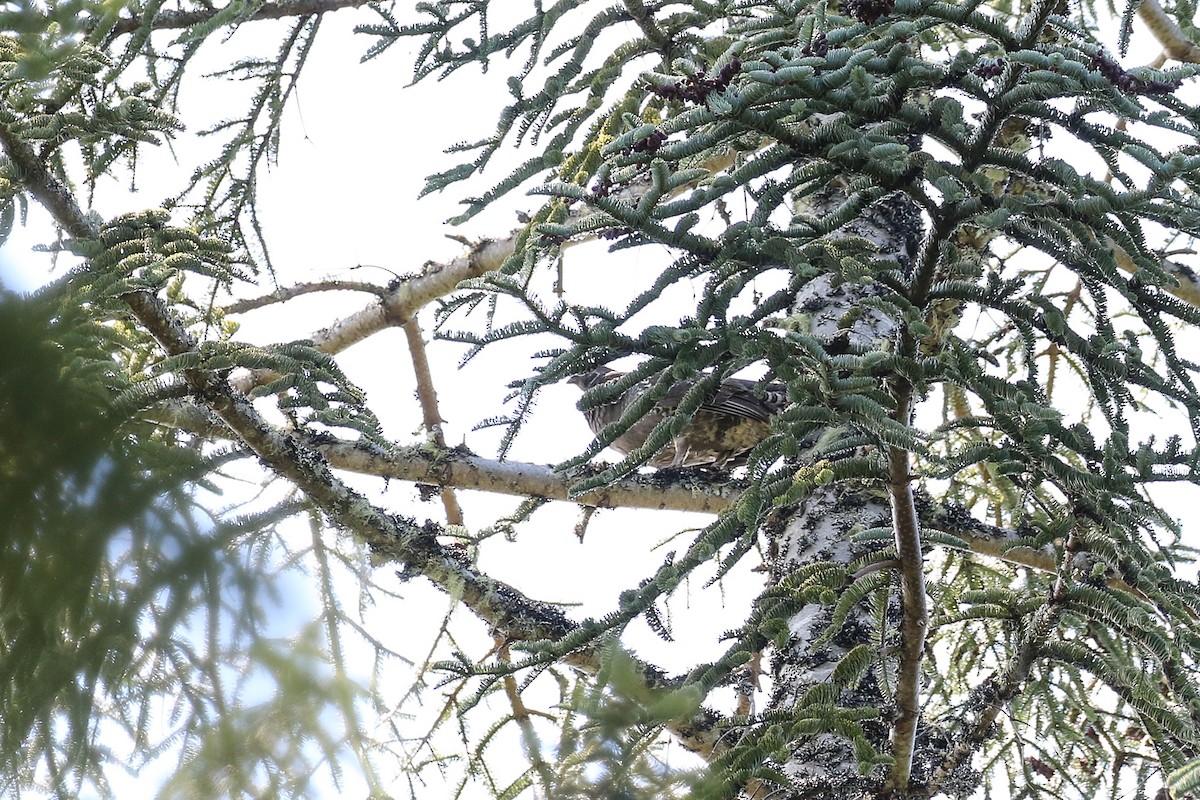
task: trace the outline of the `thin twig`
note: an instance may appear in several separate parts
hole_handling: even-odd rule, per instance
[[[517,232],[500,240],[485,239],[472,246],[467,252],[444,264],[428,263],[422,273],[397,282],[395,287],[381,302],[377,302],[312,335],[313,343],[323,352],[334,354],[385,329],[401,324],[425,305],[455,290],[462,281],[482,276],[486,272],[498,269],[515,248]]]
[[[228,6],[217,8],[212,7],[189,11],[171,10],[161,11],[149,19],[133,17],[122,17],[112,29],[112,33],[118,35],[127,34],[147,28],[158,30],[189,28],[209,21],[218,15],[229,10]],[[282,0],[262,4],[243,21],[255,21],[312,15],[348,8],[362,7],[372,0]]]
[[[446,445],[436,390],[433,380],[422,331],[418,321],[414,315],[407,320],[402,325],[408,344],[417,386],[417,395],[422,412],[424,428],[435,444],[444,449]],[[464,525],[464,517],[454,489],[448,486],[442,486],[440,492],[448,523],[452,525]]]
[[[524,703],[515,676],[509,672],[502,679],[505,693],[511,706],[514,718],[521,732],[522,742],[532,767],[537,773],[547,797],[553,796],[554,776],[551,767],[542,754],[541,739],[533,725],[531,717],[535,714],[545,717],[553,722],[554,718],[544,712],[530,711]],[[502,663],[510,663],[509,646],[508,642],[499,642],[498,660]]]

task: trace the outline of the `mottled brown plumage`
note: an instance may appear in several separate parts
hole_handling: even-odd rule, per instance
[[[685,429],[646,464],[655,467],[687,467],[707,465],[727,469],[745,464],[750,450],[769,435],[771,418],[787,406],[786,388],[781,384],[768,384],[755,393],[755,382],[741,379],[728,379],[720,385],[714,395],[701,405]],[[622,454],[627,454],[642,446],[655,426],[676,408],[693,383],[686,380],[673,386],[648,414],[619,436],[610,446]],[[653,385],[653,379],[637,383],[612,403],[582,410],[594,435],[618,420],[630,405]],[[589,372],[569,378],[569,382],[586,390],[625,375],[607,367],[600,367]]]

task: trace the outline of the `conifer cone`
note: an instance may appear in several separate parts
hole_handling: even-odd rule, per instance
[[[646,463],[655,468],[706,466],[729,469],[745,464],[750,450],[770,434],[770,420],[788,405],[786,389],[782,384],[772,383],[755,392],[755,382],[741,379],[728,379],[721,384],[713,396],[703,402],[682,432]],[[611,443],[612,448],[624,455],[642,446],[655,426],[674,410],[693,385],[689,380],[674,385],[647,414]],[[625,410],[653,385],[654,378],[637,383],[612,403],[582,410],[594,435],[620,419]],[[573,377],[567,381],[585,390],[622,377],[624,373],[603,366]]]

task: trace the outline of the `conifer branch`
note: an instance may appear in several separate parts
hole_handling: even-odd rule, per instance
[[[69,235],[80,238],[93,238],[99,235],[99,226],[85,215],[68,187],[50,172],[31,146],[14,134],[7,124],[0,122],[0,145],[20,171],[22,183],[30,192],[51,214],[55,220]]]
[[[959,765],[969,758],[988,740],[1001,713],[1023,688],[1050,632],[1061,611],[1062,599],[1066,589],[1066,574],[1072,567],[1071,561],[1077,546],[1077,538],[1073,532],[1068,539],[1060,569],[1046,604],[1034,613],[1034,618],[1022,637],[1016,653],[1003,673],[990,676],[975,689],[974,693],[983,704],[976,717],[959,742],[947,755],[933,773],[925,788],[928,796],[933,796]]]
[[[294,432],[280,432],[265,422],[245,396],[216,375],[198,368],[181,371],[196,396],[273,472],[293,483],[339,526],[357,535],[373,552],[404,564],[409,572],[423,575],[438,587],[459,599],[499,635],[511,641],[558,640],[578,628],[557,606],[530,599],[516,589],[480,572],[436,541],[441,528],[430,522],[420,525],[410,519],[386,513],[349,488],[331,472],[329,463]],[[22,167],[32,195],[45,202],[59,224],[82,235],[97,236],[98,228],[89,224],[71,195],[37,160],[32,150],[0,124],[0,141],[11,159]],[[195,350],[197,343],[158,297],[142,290],[122,296],[136,317],[168,353],[177,355]],[[709,755],[717,748],[718,734],[712,714],[702,710],[695,716],[668,726],[687,749]],[[564,662],[593,673],[600,667],[597,651],[589,648],[564,656]],[[662,671],[651,666],[643,667],[648,686],[665,685]]]
[[[182,375],[196,397],[273,472],[296,486],[338,526],[356,535],[376,554],[403,564],[410,573],[423,575],[438,587],[459,599],[502,638],[524,641],[558,640],[579,628],[557,606],[533,600],[511,586],[482,573],[438,542],[439,526],[386,513],[333,475],[328,461],[296,432],[280,431],[267,423],[247,398],[217,374],[201,369],[182,369]],[[32,195],[42,201],[60,226],[78,236],[95,238],[100,229],[84,216],[72,194],[42,165],[31,148],[0,123],[0,144],[18,167]],[[121,296],[136,318],[171,356],[194,351],[199,344],[157,296],[139,289]],[[703,711],[670,727],[684,745],[695,752],[712,753],[718,740],[712,715]],[[563,661],[592,673],[599,669],[599,654],[587,647],[564,657]],[[663,673],[650,665],[643,668],[649,686],[664,685]]]
[[[344,484],[331,472],[329,463],[293,432],[280,432],[265,422],[247,399],[214,374],[201,369],[182,370],[197,396],[276,474],[295,485],[338,526],[358,536],[376,554],[405,565],[408,572],[423,575],[441,589],[457,597],[503,639],[525,641],[557,641],[579,628],[557,606],[531,599],[513,587],[476,570],[474,566],[436,541],[441,529],[431,521],[419,526],[414,520],[387,513]],[[194,350],[197,344],[156,295],[137,290],[123,297],[137,318],[171,355]],[[711,753],[718,743],[713,717],[702,710],[697,716],[670,726],[686,747],[697,752]],[[590,647],[565,655],[562,661],[592,673],[600,668],[599,654]],[[650,687],[667,685],[661,671],[648,665],[642,670]]]
[[[112,34],[123,35],[147,28],[155,30],[183,29],[202,24],[228,11],[229,6],[219,7],[210,7],[188,11],[174,10],[161,11],[148,20],[129,16],[121,18],[112,28]],[[269,20],[318,14],[366,5],[370,0],[281,0],[264,3],[245,19],[249,21]]]
[[[557,639],[576,628],[555,606],[531,600],[518,591],[475,570],[437,542],[438,526],[386,513],[346,485],[332,473],[328,462],[296,433],[280,431],[269,425],[243,395],[209,372],[195,369],[182,372],[195,393],[273,472],[299,488],[340,527],[357,535],[373,552],[404,564],[413,573],[422,574],[446,592],[457,593],[471,610],[501,634],[523,640]],[[173,355],[193,351],[197,343],[156,296],[139,290],[124,297],[140,323]]]

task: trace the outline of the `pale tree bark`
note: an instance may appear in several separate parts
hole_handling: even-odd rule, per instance
[[[912,491],[908,452],[895,446],[879,456],[888,461],[891,478],[871,489],[844,483],[818,487],[800,502],[784,511],[762,532],[769,543],[771,584],[763,597],[795,591],[798,577],[829,566],[847,578],[835,591],[847,597],[865,580],[880,588],[847,607],[833,607],[826,601],[804,603],[789,617],[787,642],[775,652],[769,671],[774,689],[765,713],[789,712],[804,717],[817,687],[829,688],[837,666],[854,650],[869,652],[872,667],[862,681],[838,687],[837,697],[825,700],[843,709],[877,709],[879,718],[861,720],[861,734],[879,752],[893,756],[894,766],[861,773],[853,741],[842,732],[827,730],[792,743],[789,760],[777,766],[791,781],[790,791],[772,797],[816,798],[906,791],[926,777],[928,762],[937,757],[919,737],[930,738],[920,723],[921,679],[928,615],[920,525]],[[902,347],[906,334],[896,321],[868,302],[883,292],[874,282],[843,280],[828,272],[804,285],[793,304],[793,322],[823,343],[829,353],[864,353]],[[874,246],[876,259],[892,261],[892,268],[911,275],[922,235],[920,219],[912,202],[895,194],[867,208],[851,222],[828,235],[828,239],[862,238]],[[799,212],[817,219],[834,213],[851,198],[834,186],[805,201]],[[896,399],[895,422],[906,426],[911,423],[911,388],[892,380],[887,387]],[[885,547],[876,536],[867,544],[855,544],[856,532],[890,530],[896,557],[881,561],[872,555]],[[758,797],[764,789],[756,784],[747,787],[747,797]],[[881,596],[887,597],[885,609],[873,608]]]
[[[821,602],[805,603],[789,618],[787,644],[776,651],[769,667],[774,688],[766,712],[792,710],[802,715],[814,694],[829,686],[839,664],[857,648],[868,650],[871,666],[855,685],[840,686],[831,701],[844,709],[879,710],[879,717],[862,719],[863,734],[879,752],[895,756],[899,747],[891,744],[903,716],[897,704],[906,633],[902,615],[910,612],[892,589],[888,573],[900,571],[904,565],[894,560],[880,560],[877,554],[885,547],[878,537],[856,542],[856,535],[893,527],[892,513],[882,492],[843,486],[819,488],[792,509],[783,520],[765,529],[770,542],[772,591],[823,564],[840,566],[851,580],[868,580],[880,587],[847,609]],[[765,795],[749,790],[748,797],[845,798],[883,796],[890,769],[881,765],[863,775],[852,740],[836,731],[823,731],[790,747],[790,757],[779,769],[793,782],[790,791]],[[908,786],[923,786],[943,759],[950,742],[942,731],[912,718],[913,740],[907,743]],[[944,791],[969,793],[978,779],[968,759],[958,761],[939,778]],[[880,595],[889,597],[880,608]],[[878,635],[882,617],[884,634]]]
[[[880,642],[870,635],[874,624],[866,603],[856,604],[839,624],[834,622],[834,606],[812,603],[804,605],[789,619],[787,644],[774,655],[770,670],[775,685],[767,709],[794,709],[813,689],[828,684],[837,664],[855,647],[867,645],[879,667],[858,686],[841,691],[835,701],[844,708],[882,708],[888,704],[880,678],[894,672],[895,660],[889,651],[896,649],[897,635]],[[849,569],[853,563],[868,556],[870,548],[852,544],[855,532],[888,526],[889,510],[880,497],[833,488],[821,488],[796,506],[785,523],[767,534],[772,536],[771,578],[777,586],[803,570],[825,562]],[[885,777],[883,767],[861,776],[852,742],[835,732],[823,732],[793,748],[790,759],[781,769],[794,781],[795,797],[856,796],[880,784]],[[886,740],[886,721],[868,723],[874,744],[881,747]],[[899,608],[889,602],[888,614],[894,623]],[[836,623],[841,628],[834,636],[826,632]]]

